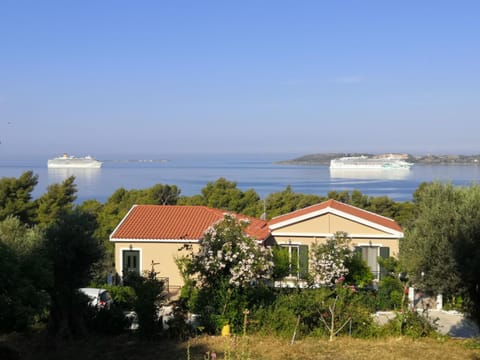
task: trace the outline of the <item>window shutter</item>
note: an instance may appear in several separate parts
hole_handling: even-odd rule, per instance
[[[390,250],[389,247],[380,247],[380,257],[382,257],[384,259],[388,258],[390,256],[389,253]]]
[[[386,259],[390,256],[389,254],[390,250],[389,247],[380,247],[380,256],[382,259]],[[388,275],[386,269],[385,269],[380,266],[380,280],[384,278],[384,277]]]
[[[306,279],[308,276],[308,245],[300,245],[299,248],[299,275],[300,279]]]

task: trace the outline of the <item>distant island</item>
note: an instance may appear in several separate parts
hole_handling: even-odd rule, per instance
[[[122,163],[165,163],[170,161],[166,159],[122,159],[118,160],[110,160],[111,162]]]
[[[480,155],[434,155],[430,154],[426,155],[421,155],[401,154],[397,153],[393,154],[388,153],[382,154],[356,153],[321,153],[317,154],[311,154],[288,160],[278,161],[277,164],[292,165],[330,165],[330,160],[343,157],[357,157],[361,156],[374,157],[380,157],[392,155],[400,157],[409,162],[419,165],[480,165]]]

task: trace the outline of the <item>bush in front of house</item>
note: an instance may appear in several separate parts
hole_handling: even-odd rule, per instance
[[[404,296],[404,286],[399,279],[392,277],[386,277],[380,281],[378,289],[376,296],[376,300],[377,310],[397,310],[401,309],[402,304],[402,300]]]
[[[263,306],[253,311],[251,318],[254,325],[251,329],[267,335],[273,335],[290,338],[294,335],[298,338],[309,336],[351,335],[357,337],[370,337],[376,333],[376,326],[373,322],[370,309],[362,303],[363,296],[350,287],[338,283],[336,287],[323,287],[315,289],[285,289],[270,306]]]
[[[228,324],[235,332],[243,328],[243,312],[250,307],[250,299],[262,283],[271,277],[273,265],[271,249],[259,245],[255,239],[245,234],[244,230],[248,224],[248,220],[237,220],[234,216],[226,214],[223,219],[207,230],[199,242],[199,252],[192,251],[187,255],[176,260],[187,287],[181,292],[184,297],[182,303],[188,306],[188,310],[201,316],[201,325],[207,333],[219,333],[223,327]],[[196,296],[188,300],[187,296]]]
[[[162,324],[158,315],[158,307],[163,299],[162,296],[164,286],[163,282],[157,279],[155,271],[152,271],[147,273],[143,276],[136,273],[129,273],[124,279],[124,283],[128,286],[132,287],[135,292],[135,298],[133,304],[133,308],[138,317],[139,331],[139,335],[143,338],[150,339],[156,336],[162,329]]]
[[[427,318],[415,310],[409,310],[406,309],[395,313],[395,317],[392,319],[385,325],[381,329],[380,334],[384,336],[396,336],[401,335],[410,337],[415,339],[418,338],[431,336],[435,334],[437,329],[436,321],[431,321]]]

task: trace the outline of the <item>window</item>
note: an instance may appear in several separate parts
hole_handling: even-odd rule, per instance
[[[308,246],[299,244],[283,244],[281,245],[288,253],[288,277],[294,277],[300,279],[305,279],[308,274]]]
[[[382,270],[378,262],[378,257],[387,258],[389,257],[389,247],[371,246],[358,246],[355,250],[361,253],[363,260],[367,263],[371,270],[376,280],[380,280],[382,277]]]

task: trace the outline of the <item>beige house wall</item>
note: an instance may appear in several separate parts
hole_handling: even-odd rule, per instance
[[[115,261],[117,273],[122,277],[123,257],[123,250],[140,250],[140,272],[149,271],[152,269],[152,260],[154,264],[154,269],[158,274],[159,277],[167,277],[169,280],[169,287],[173,289],[180,288],[184,283],[174,259],[188,253],[183,247],[186,242],[175,242],[169,243],[161,242],[115,242]],[[194,252],[198,251],[198,244],[194,243],[192,245]]]
[[[324,234],[326,233],[333,234],[339,231],[343,231],[352,234],[359,234],[380,235],[386,233],[382,231],[334,214],[326,214],[317,217],[289,225],[276,230],[274,232],[290,233],[294,234],[303,233],[310,233]]]
[[[398,257],[399,249],[399,239],[385,238],[379,238],[368,237],[364,238],[352,238],[350,245],[352,248],[358,246],[369,246],[390,247],[390,256]],[[276,243],[280,245],[283,244],[307,245],[310,246],[315,242],[321,244],[327,241],[325,237],[294,236],[279,236],[274,233],[273,234]]]
[[[294,244],[310,245],[315,242],[320,243],[325,242],[327,237],[339,232],[345,232],[353,237],[350,246],[377,246],[390,248],[390,256],[398,257],[399,247],[399,238],[392,238],[392,235],[386,232],[334,214],[327,213],[323,215],[279,228],[272,230],[272,234],[277,244],[287,244],[290,242]]]

